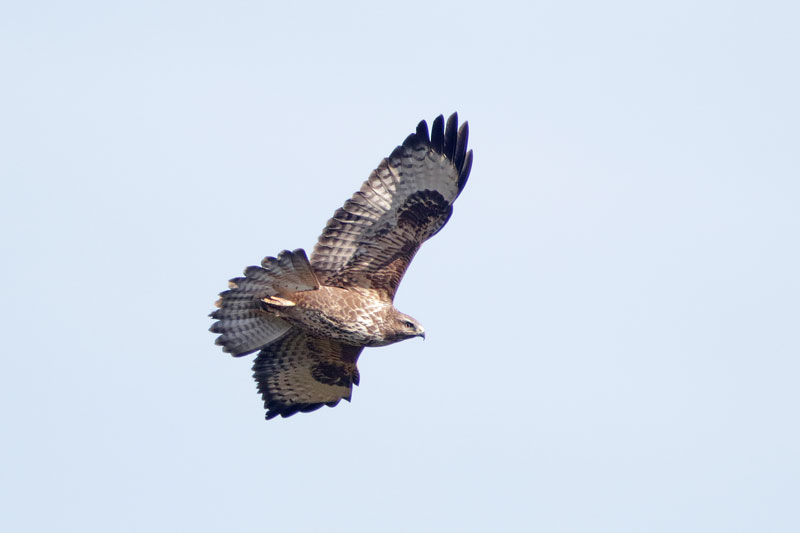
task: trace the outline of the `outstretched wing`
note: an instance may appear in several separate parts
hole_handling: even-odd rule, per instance
[[[451,216],[453,203],[462,190],[468,178],[472,162],[472,151],[467,151],[468,127],[466,121],[459,129],[457,114],[453,113],[446,122],[441,115],[434,120],[429,138],[427,124],[424,120],[419,123],[417,130],[380,163],[359,190],[329,220],[312,253],[310,260],[322,284],[341,287],[363,287],[379,290],[391,301],[409,264],[422,243],[440,230]]]
[[[254,376],[265,405],[268,420],[277,416],[287,417],[299,412],[311,412],[325,405],[333,407],[342,399],[350,400],[353,386],[359,384],[359,374],[355,363],[364,347],[345,345],[332,340],[311,336],[294,327],[288,334],[278,341],[262,349],[255,361],[253,368]]]

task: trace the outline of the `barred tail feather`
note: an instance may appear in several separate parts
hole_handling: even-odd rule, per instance
[[[246,355],[266,346],[282,338],[292,327],[289,323],[269,313],[260,302],[264,298],[304,291],[319,289],[319,283],[303,250],[299,249],[292,252],[283,250],[277,257],[267,257],[262,262],[262,267],[252,266],[245,269],[243,277],[231,279],[229,283],[230,289],[221,293],[216,305],[218,309],[209,315],[217,321],[210,328],[211,332],[220,334],[215,343],[223,347],[223,351],[236,356]]]
[[[216,344],[223,347],[223,351],[237,357],[249,354],[280,339],[291,329],[291,325],[281,319],[268,315],[265,311],[255,310],[252,318],[223,318],[211,326],[210,331],[222,334],[215,340]]]

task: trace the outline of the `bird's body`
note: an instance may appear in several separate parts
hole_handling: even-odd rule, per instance
[[[352,387],[360,382],[356,362],[364,347],[383,346],[417,336],[425,337],[424,329],[415,319],[398,311],[392,301],[407,267],[423,242],[437,233],[450,218],[453,203],[463,188],[471,170],[472,151],[467,151],[468,124],[459,127],[455,113],[446,122],[440,115],[433,123],[430,137],[425,121],[373,171],[365,183],[328,222],[309,259],[302,249],[281,252],[277,257],[266,257],[260,266],[246,267],[244,276],[230,280],[230,289],[220,294],[211,331],[220,334],[216,342],[235,357],[261,350],[252,368],[267,410],[267,419],[312,411],[324,405],[334,406],[342,399],[350,399]]]
[[[383,346],[417,335],[417,331],[410,331],[408,336],[398,335],[395,322],[401,315],[405,321],[410,319],[396,310],[391,302],[381,297],[380,293],[372,289],[321,286],[315,290],[294,293],[273,303],[264,302],[266,308],[276,316],[319,337],[326,337],[349,345],[369,347]]]

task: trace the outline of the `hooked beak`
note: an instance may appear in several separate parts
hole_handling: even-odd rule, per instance
[[[421,332],[418,336],[422,337],[424,341],[425,339],[425,332],[423,332],[425,331]]]

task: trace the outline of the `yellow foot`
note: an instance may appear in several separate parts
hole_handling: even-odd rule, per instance
[[[268,297],[261,299],[264,303],[271,306],[282,307],[291,307],[296,305],[296,303],[290,300],[285,299],[277,296]]]

